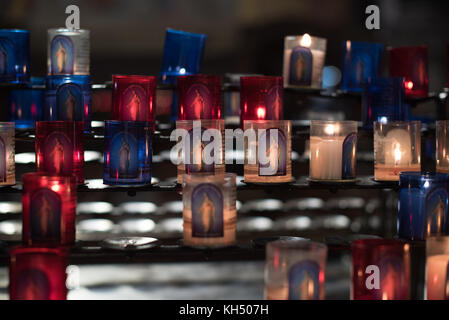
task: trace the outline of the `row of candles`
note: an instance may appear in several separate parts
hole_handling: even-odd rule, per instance
[[[48,29],[48,75],[46,81],[45,105],[42,112],[36,90],[17,90],[11,97],[11,118],[24,127],[32,125],[33,120],[84,120],[87,131],[90,124],[90,78],[89,74],[90,34],[89,30]],[[381,90],[387,93],[389,87],[401,85],[407,97],[428,97],[428,55],[426,46],[393,48],[388,48],[389,78],[380,77],[380,64],[383,46],[377,43],[345,41],[342,45],[342,74],[341,89],[345,91],[366,92],[369,98],[371,92]],[[285,36],[283,79],[284,87],[321,88],[327,40],[306,34],[299,36]],[[183,85],[178,82],[180,76],[199,74],[207,35],[167,29],[166,34],[162,67],[159,77],[161,83]],[[0,34],[0,82],[30,82],[29,62],[29,32],[25,30],[9,30],[1,29]],[[125,99],[132,99],[134,104],[142,105],[142,100],[149,100],[150,108],[136,111],[126,115],[133,120],[143,119],[153,122],[156,103],[154,94],[155,80],[136,77],[121,81],[136,84],[131,90],[123,93]],[[396,93],[391,93],[389,97],[381,98],[383,107],[393,108],[398,103],[394,101]],[[255,109],[259,118],[270,119],[277,115],[270,115],[270,108]],[[179,116],[176,93],[173,100],[172,119],[176,120]],[[212,117],[221,118],[221,111],[217,111]],[[42,84],[38,79],[31,79],[34,84]],[[395,116],[392,120],[404,120],[399,116]],[[276,119],[283,118],[280,112]],[[242,82],[242,92],[246,85]],[[118,87],[119,94],[122,99],[122,93]],[[245,115],[241,113],[241,118],[245,120]],[[372,124],[373,117],[367,123]],[[206,119],[207,113],[201,118]],[[249,107],[249,113],[254,111]]]

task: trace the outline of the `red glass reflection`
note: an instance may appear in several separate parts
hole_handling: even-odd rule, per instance
[[[75,175],[77,180],[77,184],[84,184],[84,157],[83,134],[84,127],[83,122],[63,121],[41,121],[36,123],[36,140],[35,144],[36,162],[37,171],[63,176],[70,176]]]
[[[184,76],[178,77],[178,120],[190,120],[213,119],[221,119],[221,108],[222,104],[221,99],[221,81],[218,75],[203,75],[198,75]]]
[[[66,279],[67,257],[67,253],[64,249],[60,248],[26,247],[16,247],[11,250],[10,254],[9,277],[9,294],[11,300],[66,300],[67,296]]]
[[[112,75],[113,94],[112,98],[113,110],[113,120],[126,121],[154,121],[156,101],[156,78],[152,76],[126,75]]]
[[[409,244],[400,240],[372,239],[364,239],[356,241],[351,244],[352,258],[352,285],[351,298],[355,300],[405,300],[410,298],[410,269]]]
[[[241,77],[240,101],[241,109],[241,123],[242,125],[244,120],[283,120],[283,82],[282,77],[272,76],[250,76],[248,77]]]
[[[419,46],[417,47],[411,47],[389,48],[389,70],[390,76],[397,77],[403,77],[405,82],[405,92],[407,97],[413,97],[420,98],[428,96],[428,54],[426,46]]]
[[[25,173],[22,178],[23,187],[22,198],[22,203],[23,207],[22,214],[23,222],[22,235],[23,243],[30,245],[41,244],[54,245],[70,245],[74,243],[75,239],[76,186],[76,178],[51,175],[47,175],[44,173]]]

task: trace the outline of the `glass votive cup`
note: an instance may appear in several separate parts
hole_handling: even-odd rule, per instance
[[[362,112],[363,124],[365,128],[372,129],[375,121],[383,123],[394,121],[404,121],[405,119],[404,101],[405,95],[405,90],[403,78],[399,77],[381,77],[373,80],[371,83],[364,86],[362,100]]]
[[[357,121],[332,121],[312,120],[310,126],[310,169],[309,176],[312,181],[333,181],[337,182],[352,181],[356,180],[356,162],[357,140]]]
[[[112,75],[112,84],[113,90],[112,94],[113,116],[113,120],[126,121],[149,121],[154,122],[155,118],[156,96],[156,78],[153,76],[129,75]]]
[[[222,105],[221,96],[221,81],[219,75],[204,75],[200,74],[198,75],[184,76],[178,77],[178,120],[191,120],[214,119],[221,119],[221,109]]]
[[[306,240],[278,240],[267,243],[266,248],[265,281],[265,300],[323,300],[325,297],[325,274],[327,255],[327,245]]]
[[[422,98],[428,96],[428,55],[426,46],[418,46],[416,47],[408,47],[388,48],[389,68],[389,72],[390,76],[399,77],[403,77],[405,84],[405,95],[408,97]]]
[[[250,183],[285,183],[292,182],[291,153],[291,120],[244,120],[244,148],[245,152],[244,173],[244,181]]]
[[[15,185],[15,127],[14,122],[0,122],[0,185]]]
[[[426,239],[426,300],[449,300],[449,289],[447,281],[448,277],[449,255],[449,236],[440,236],[436,237],[430,237]]]
[[[16,29],[0,29],[0,82],[24,82],[28,81],[29,77],[29,31]]]
[[[380,72],[380,63],[382,52],[382,45],[378,43],[362,42],[346,41],[342,43],[342,77],[341,90],[353,92],[361,92],[364,84],[369,84],[374,79],[378,77]]]
[[[66,300],[67,296],[66,277],[66,270],[68,263],[67,253],[64,248],[56,247],[52,248],[48,247],[21,247],[14,247],[10,252],[9,275],[9,296],[11,300]]]
[[[35,127],[35,122],[42,120],[44,100],[44,92],[43,88],[39,88],[39,86],[44,86],[44,78],[31,77],[31,83],[28,83],[24,89],[20,89],[12,90],[9,96],[8,103],[8,120],[15,123],[15,127],[18,129],[31,129]]]
[[[84,121],[84,129],[86,132],[90,130],[91,124],[91,77],[88,75],[51,75],[46,77],[45,103],[44,112],[44,120],[51,121],[63,120],[64,121]]]
[[[151,184],[152,145],[151,141],[153,129],[153,123],[144,121],[127,121],[105,120],[105,141],[104,164],[104,173],[103,178],[104,184],[111,185],[142,185]]]
[[[74,75],[90,75],[90,31],[82,29],[72,30],[62,28],[48,29],[48,50],[47,57],[48,75],[65,75],[69,74]]]
[[[436,172],[449,173],[449,120],[441,120],[436,122]]]
[[[176,128],[182,138],[183,147],[178,154],[179,159],[179,163],[177,167],[177,179],[178,183],[182,183],[182,179],[184,174],[191,175],[205,176],[212,175],[223,175],[225,172],[225,124],[224,120],[178,120],[176,123]],[[211,148],[213,143],[214,150],[208,153],[207,149]],[[210,162],[206,159],[210,156]],[[215,145],[215,139],[218,140]]]
[[[207,36],[204,34],[191,33],[172,29],[166,29],[165,43],[164,46],[162,68],[160,75],[162,83],[175,84],[178,76],[197,74],[200,70]]]
[[[448,204],[449,174],[439,173],[403,172],[400,175],[399,185],[400,189],[399,193],[398,232],[399,237],[403,239],[416,240],[423,240],[430,236],[443,235],[448,234]]]
[[[63,176],[76,176],[77,184],[84,184],[84,161],[83,122],[65,121],[38,121],[36,124],[36,140],[35,144],[36,162],[36,168],[38,172],[45,172],[49,174],[53,174]]]
[[[249,77],[240,77],[240,122],[242,126],[245,120],[283,120],[283,88],[282,77],[272,76],[249,76]]]
[[[352,242],[351,246],[352,258],[352,275],[351,300],[408,300],[410,297],[410,245],[403,241],[392,239],[364,239]]]
[[[73,245],[75,241],[75,234],[76,194],[76,176],[67,177],[34,172],[23,174],[22,179],[23,188],[22,195],[22,217],[23,221],[22,240],[25,245]]]
[[[327,39],[303,34],[305,35],[293,36],[286,36],[284,42],[284,52],[283,69],[284,87],[307,87],[320,89],[322,85],[322,75],[324,66],[326,51]]]
[[[236,243],[236,225],[237,221],[236,202],[236,175],[233,173],[226,173],[226,174],[206,176],[188,175],[183,175],[183,187],[182,191],[183,199],[183,221],[184,245],[188,246],[205,248],[231,246]]]
[[[396,121],[386,123],[374,122],[374,179],[377,181],[398,181],[400,173],[406,171],[421,171],[420,159],[421,149],[420,121]]]

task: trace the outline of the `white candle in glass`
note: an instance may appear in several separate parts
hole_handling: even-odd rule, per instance
[[[324,130],[327,136],[316,137],[312,136],[310,139],[310,176],[312,179],[323,180],[338,180],[342,178],[342,153],[344,137],[335,135],[340,131],[340,126],[337,124],[328,124]]]
[[[449,289],[447,281],[447,275],[449,260],[449,255],[445,254],[431,256],[427,258],[427,263],[426,267],[427,271],[426,279],[426,284],[427,300],[444,300],[449,298]]]

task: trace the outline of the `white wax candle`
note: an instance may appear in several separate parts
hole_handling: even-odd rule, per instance
[[[449,260],[449,255],[445,254],[427,257],[427,271],[426,284],[427,292],[427,300],[445,300],[449,294],[449,288],[447,288],[447,272]]]
[[[312,179],[323,180],[338,180],[342,178],[342,153],[344,137],[337,137],[333,136],[325,137],[312,137],[310,139],[310,176]]]
[[[383,144],[385,159],[385,164],[392,166],[407,166],[411,164],[411,150],[411,140],[408,131],[401,129],[393,129],[388,132],[385,138],[380,138],[379,142]]]

